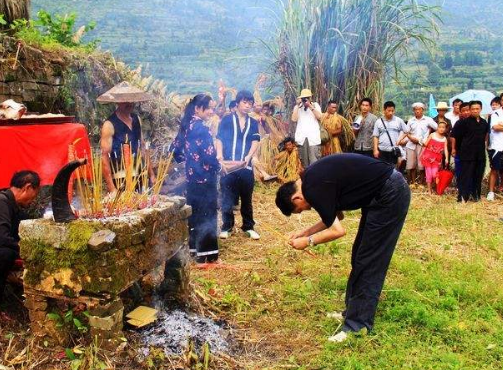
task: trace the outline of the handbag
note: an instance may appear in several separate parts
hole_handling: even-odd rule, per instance
[[[400,148],[394,145],[388,130],[385,124],[383,119],[381,117],[381,120],[382,122],[388,137],[392,148],[391,152],[394,157],[398,158],[401,156],[401,152]]]

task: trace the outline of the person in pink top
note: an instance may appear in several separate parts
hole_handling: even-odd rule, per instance
[[[430,194],[433,194],[433,182],[436,178],[442,163],[442,156],[444,155],[447,160],[448,156],[448,142],[446,136],[447,127],[445,122],[439,122],[437,130],[431,134],[428,137],[424,144],[424,149],[420,159],[425,169],[427,186]]]

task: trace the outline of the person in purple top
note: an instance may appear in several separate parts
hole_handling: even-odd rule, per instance
[[[192,214],[189,218],[189,245],[191,254],[196,257],[196,263],[211,263],[217,261],[219,251],[217,233],[217,201],[218,197],[217,184],[218,177],[221,167],[217,159],[212,137],[208,127],[204,124],[214,113],[214,102],[210,96],[203,94],[199,94],[191,99],[184,112],[179,131],[170,149],[174,154],[174,159],[178,162],[185,162],[185,167],[187,183],[187,204],[192,207]]]

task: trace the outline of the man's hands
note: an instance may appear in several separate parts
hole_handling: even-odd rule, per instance
[[[303,231],[297,231],[290,234],[289,235],[289,240],[288,244],[297,250],[303,250],[309,246],[309,239],[306,230],[301,230]]]
[[[298,250],[302,250],[306,249],[309,245],[309,238],[307,237],[301,237],[289,241],[289,245],[291,245],[294,249]]]
[[[374,158],[379,158],[379,150],[374,150],[373,154],[374,156]]]

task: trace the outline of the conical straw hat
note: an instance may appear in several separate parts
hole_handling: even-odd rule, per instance
[[[105,103],[125,103],[142,102],[152,100],[153,96],[131,85],[127,82],[122,82],[112,88],[96,99],[98,102]]]

